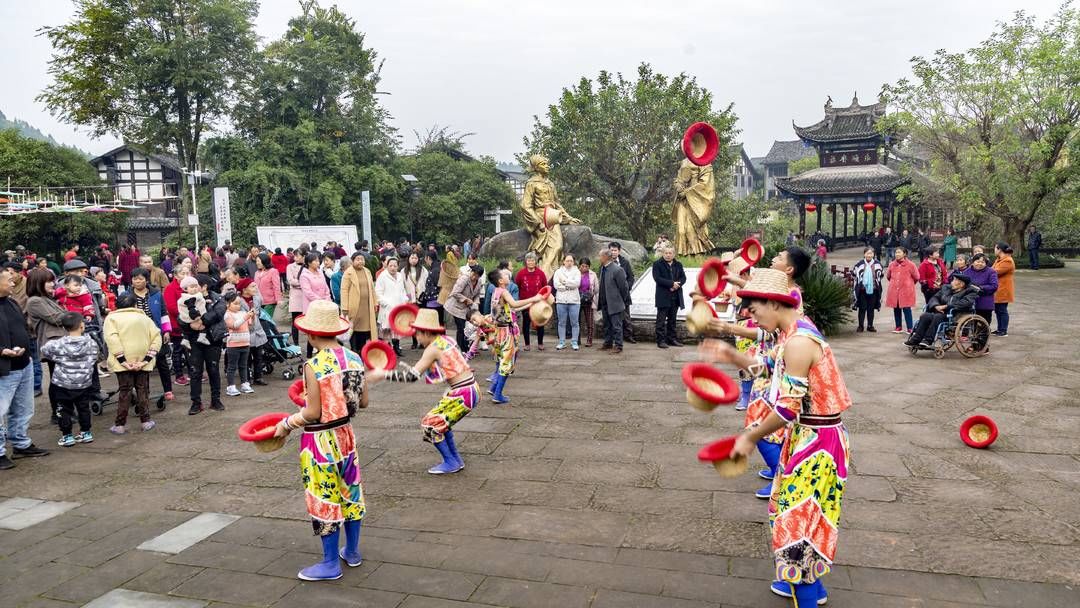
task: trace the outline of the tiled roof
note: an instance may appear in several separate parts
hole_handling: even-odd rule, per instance
[[[784,193],[795,195],[830,194],[857,194],[886,192],[911,181],[891,168],[880,164],[871,164],[858,166],[817,168],[789,178],[776,178],[775,183],[777,188]]]
[[[878,120],[885,115],[886,106],[884,102],[865,106],[859,105],[857,97],[852,100],[852,105],[846,108],[831,108],[831,103],[826,105],[824,119],[813,125],[805,127],[793,126],[797,135],[804,140],[820,143],[873,138],[880,136],[875,127]]]
[[[767,154],[763,160],[763,164],[767,165],[776,164],[785,164],[809,156],[816,154],[816,150],[812,147],[808,147],[800,140],[792,141],[775,141]]]
[[[147,217],[141,217],[139,218],[130,218],[128,222],[128,229],[135,230],[158,230],[173,229],[178,226],[178,222],[176,218]]]

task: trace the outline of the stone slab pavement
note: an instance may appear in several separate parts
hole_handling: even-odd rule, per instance
[[[0,529],[0,604],[15,607],[65,607],[94,604],[208,606],[354,606],[420,608],[484,606],[650,607],[785,606],[767,590],[772,568],[768,558],[765,504],[751,495],[761,482],[752,474],[726,481],[694,458],[701,444],[737,430],[743,415],[726,408],[707,416],[687,406],[677,371],[694,353],[692,348],[660,350],[649,344],[630,345],[620,357],[590,349],[556,352],[550,337],[547,351],[522,353],[518,372],[508,385],[511,407],[483,403],[455,429],[468,468],[447,478],[426,475],[437,454],[419,438],[418,419],[437,399],[438,388],[424,385],[379,385],[355,420],[369,511],[361,543],[365,563],[334,583],[301,583],[295,571],[315,560],[318,545],[305,518],[294,440],[277,453],[263,454],[236,440],[236,426],[257,413],[292,410],[281,378],[254,395],[227,399],[228,410],[188,417],[186,397],[155,413],[158,429],[116,437],[106,432],[113,409],[94,419],[98,440],[0,471],[0,497],[21,499],[0,510],[29,522],[41,504],[55,515],[19,529]],[[843,333],[832,341],[856,405],[845,417],[852,436],[854,470],[845,500],[836,570],[827,579],[833,606],[930,607],[1071,607],[1080,605],[1080,374],[1078,361],[1080,265],[1061,270],[1019,271],[1010,337],[993,340],[991,356],[981,359],[914,357],[900,346],[901,335]],[[991,450],[969,450],[958,440],[958,422],[976,412],[993,415],[1002,434]],[[39,445],[56,446],[42,399],[31,433]],[[238,516],[233,522],[211,514],[156,543],[148,542],[205,513]],[[201,520],[217,531],[196,542]],[[141,550],[143,546],[175,546],[176,554]],[[486,376],[493,362],[481,356],[475,365]]]

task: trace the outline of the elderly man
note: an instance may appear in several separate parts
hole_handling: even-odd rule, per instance
[[[34,412],[33,368],[30,356],[30,339],[24,314],[10,297],[13,286],[12,270],[5,268],[0,271],[0,470],[15,467],[6,454],[6,443],[9,438],[13,446],[13,458],[45,456],[50,452],[34,445],[27,434],[29,424]]]
[[[478,264],[468,266],[469,272],[460,275],[444,305],[444,309],[453,317],[457,328],[456,337],[458,345],[462,352],[467,352],[469,348],[465,335],[465,328],[466,322],[472,311],[477,310],[483,294],[483,283],[480,279],[484,273],[484,267]]]
[[[683,286],[686,281],[686,275],[682,265],[675,257],[675,248],[669,244],[661,248],[662,258],[654,262],[651,273],[655,284],[655,298],[656,316],[655,325],[656,341],[658,348],[664,349],[670,346],[683,346],[676,338],[676,320],[678,311],[683,307]]]
[[[152,257],[148,255],[141,255],[139,258],[139,267],[145,270],[149,273],[149,285],[163,291],[169,284],[169,280],[167,275],[163,269],[154,266]]]
[[[602,313],[604,324],[604,343],[600,350],[611,350],[611,354],[621,354],[623,347],[623,328],[622,317],[627,308],[627,303],[629,299],[629,289],[625,274],[620,265],[614,260],[610,249],[603,249],[599,255],[601,266],[599,281],[598,306]]]
[[[621,243],[612,241],[609,245],[609,250],[613,261],[620,266],[623,271],[628,288],[632,289],[635,279],[632,265],[629,261],[626,256],[622,255]],[[633,335],[633,330],[630,315],[629,307],[632,302],[629,295],[625,299],[625,303],[626,307],[623,313],[621,322],[623,327],[622,332],[626,341],[636,345],[636,340]]]

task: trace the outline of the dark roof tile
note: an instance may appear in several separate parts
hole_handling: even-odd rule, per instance
[[[860,194],[886,192],[911,181],[891,168],[880,164],[817,168],[792,177],[776,179],[776,187],[782,192],[792,195],[836,194]]]
[[[792,141],[775,141],[767,154],[762,161],[765,165],[786,163],[816,154],[816,150],[812,147],[807,146],[800,140]]]

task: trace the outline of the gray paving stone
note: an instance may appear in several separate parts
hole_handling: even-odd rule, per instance
[[[585,587],[532,582],[493,577],[487,577],[471,599],[476,602],[516,608],[543,608],[554,606],[569,608],[585,608],[589,604],[591,592]]]
[[[172,595],[256,606],[268,606],[279,600],[300,582],[296,579],[292,580],[269,576],[247,573],[222,570],[206,569],[180,585],[172,591]]]
[[[11,530],[20,530],[43,522],[60,515],[77,507],[81,503],[56,501],[46,501],[19,508],[9,507],[5,509],[1,504],[0,508],[9,511],[7,515],[0,518],[0,528]]]
[[[694,517],[711,517],[713,509],[713,497],[712,492],[604,485],[599,485],[592,501],[593,507],[599,510],[632,514],[643,513],[662,515],[670,513],[680,513]]]
[[[299,571],[322,560],[321,553],[288,552],[258,571],[257,573],[289,579],[296,579]],[[325,582],[329,585],[339,585],[356,586],[382,563],[371,559],[365,555],[362,564],[357,567],[343,567],[343,575],[341,579]]]
[[[314,583],[305,582],[297,586],[272,606],[276,608],[395,608],[404,600],[405,594],[369,589],[363,589],[324,584],[320,582]]]
[[[238,546],[210,541],[205,541],[168,558],[168,562],[194,566],[232,570],[252,573],[257,572],[284,554],[284,550],[245,546]]]
[[[440,566],[440,570],[456,571],[537,581],[542,581],[548,578],[554,564],[559,563],[559,560],[522,553],[504,552],[494,552],[486,549],[469,547],[458,547]]]
[[[1080,604],[1080,586],[1072,585],[1047,585],[997,579],[977,578],[975,581],[990,605],[1014,608],[1023,608],[1037,606],[1044,608],[1074,608]]]
[[[860,450],[853,456],[853,465],[856,472],[861,476],[907,477],[912,475],[901,459],[900,454],[864,450]]]
[[[664,596],[711,602],[719,600],[722,604],[731,604],[739,606],[757,606],[762,604],[764,599],[772,595],[768,590],[768,582],[727,576],[718,576],[689,572],[666,571],[663,592]]]
[[[204,568],[164,562],[155,565],[150,569],[123,584],[124,588],[152,593],[167,593],[204,570]]]
[[[361,583],[362,587],[409,594],[409,593],[458,600],[466,600],[472,595],[483,576],[472,574],[396,564],[383,563]]]
[[[142,592],[123,589],[115,589],[87,604],[84,608],[205,608],[209,602],[196,600],[164,596]]]
[[[131,550],[49,591],[46,596],[50,598],[80,603],[84,603],[100,596],[151,569],[162,560],[162,556]]]
[[[957,576],[904,571],[848,567],[853,590],[886,595],[907,596],[915,594],[920,598],[942,600],[959,600],[974,603],[982,603],[983,597],[976,583],[971,579]]]
[[[469,493],[471,498],[489,502],[511,505],[528,505],[575,509],[586,508],[590,503],[596,490],[596,485],[564,482],[545,482],[522,480],[490,479],[483,482],[483,487]]]
[[[202,513],[166,532],[141,544],[137,548],[147,551],[175,554],[179,553],[212,535],[239,519],[239,516],[216,513]]]
[[[729,573],[729,557],[706,555],[667,551],[620,548],[616,563],[658,569],[697,572],[709,574],[724,575]]]
[[[611,546],[618,546],[626,532],[630,522],[629,516],[619,514],[586,512],[535,507],[515,507],[503,518],[501,525],[494,531],[498,536],[513,538],[592,545]]]
[[[414,595],[410,595],[402,602],[398,608],[489,608],[489,604],[479,604],[471,602],[464,602]]]
[[[697,601],[618,591],[607,589],[599,589],[592,603],[590,608],[721,608],[720,603]]]
[[[551,567],[547,582],[609,589],[656,595],[663,589],[665,571],[635,566],[571,560],[556,560]]]

